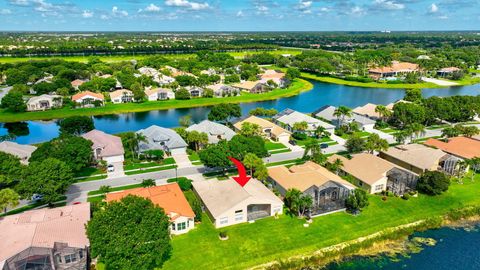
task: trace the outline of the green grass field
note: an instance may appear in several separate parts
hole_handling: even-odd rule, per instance
[[[168,166],[159,167],[147,168],[136,170],[130,171],[126,171],[125,174],[128,175],[142,174],[152,172],[167,170],[173,169],[177,167],[177,165],[166,165]]]
[[[124,165],[124,169],[125,171],[130,170],[140,169],[154,167],[156,166],[169,165],[175,164],[175,160],[171,157],[167,158],[166,158],[161,161],[157,162],[144,162],[138,163],[128,162]]]
[[[306,80],[297,79],[286,89],[276,89],[269,92],[260,94],[244,93],[240,96],[219,98],[201,98],[186,100],[153,101],[141,103],[109,104],[103,107],[74,109],[66,108],[44,111],[16,113],[4,110],[0,110],[0,122],[15,122],[31,120],[49,120],[81,115],[86,116],[117,114],[131,112],[138,112],[156,110],[163,110],[175,108],[185,108],[209,106],[224,103],[234,103],[253,102],[266,100],[270,100],[297,95],[301,92],[311,90],[314,86]]]
[[[407,201],[400,198],[388,197],[387,201],[382,201],[381,196],[370,196],[370,204],[358,217],[345,213],[337,213],[315,218],[313,223],[307,228],[303,227],[304,221],[296,218],[284,215],[277,220],[270,218],[259,220],[252,224],[243,224],[224,228],[230,239],[226,241],[219,241],[218,236],[219,230],[215,229],[206,215],[202,224],[196,225],[196,229],[184,235],[176,236],[172,239],[173,251],[172,257],[161,269],[243,269],[281,258],[284,259],[291,256],[311,253],[318,249],[371,234],[387,228],[409,223],[427,218],[440,216],[453,209],[480,204],[480,177],[478,174],[474,183],[467,177],[464,185],[453,183],[448,193],[435,197],[421,195],[417,198],[412,198]]]
[[[183,59],[190,58],[196,56],[193,54],[157,54],[155,55],[121,55],[99,56],[94,56],[105,62],[117,62],[135,60],[141,60],[149,57],[156,56],[162,56],[166,58],[173,59]],[[22,62],[34,60],[46,60],[61,59],[67,61],[77,62],[81,62],[86,63],[91,56],[66,56],[60,57],[56,56],[54,57],[0,57],[0,63],[9,63]],[[242,58],[248,54],[256,54],[264,52],[267,52],[275,55],[286,54],[296,55],[301,53],[301,49],[277,49],[279,50],[259,51],[249,51],[229,52],[227,53],[231,55],[236,58]]]

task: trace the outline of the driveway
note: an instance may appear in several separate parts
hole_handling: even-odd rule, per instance
[[[7,93],[8,95],[8,93],[13,87],[11,86],[7,86],[9,87],[0,88],[0,102]]]
[[[109,163],[114,166],[114,171],[112,172],[107,172],[107,178],[115,178],[125,176],[123,164],[123,162],[112,162],[114,163]]]
[[[436,79],[432,78],[422,77],[421,80],[432,83],[442,86],[455,86],[459,84],[455,82],[452,82],[444,80]]]
[[[180,153],[182,154],[172,154],[172,156],[174,159],[176,163],[179,168],[186,167],[191,167],[192,165],[192,164],[188,157],[188,154],[184,153]]]

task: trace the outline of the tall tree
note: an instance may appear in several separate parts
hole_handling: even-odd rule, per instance
[[[193,144],[194,146],[195,151],[198,151],[202,145],[207,145],[208,143],[208,137],[207,133],[203,132],[199,132],[194,130],[195,131],[188,132],[187,135],[187,141],[189,144]]]
[[[373,154],[374,151],[384,151],[388,149],[389,145],[387,140],[380,138],[381,137],[377,134],[375,133],[371,133],[367,138],[365,142],[365,149],[371,153]]]
[[[295,132],[303,132],[307,130],[308,128],[308,123],[306,121],[302,121],[300,122],[295,122],[292,127]]]
[[[417,188],[420,192],[430,195],[438,195],[448,190],[450,184],[450,180],[448,176],[444,173],[439,171],[427,171],[418,179]]]
[[[73,174],[71,169],[65,162],[52,158],[47,158],[42,161],[31,162],[25,171],[23,178],[17,186],[16,189],[23,198],[29,198],[35,194],[39,194],[43,195],[43,201],[46,203],[51,204],[60,198],[71,184],[74,182]]]
[[[11,91],[5,95],[1,100],[1,107],[9,110],[13,112],[21,112],[25,111],[27,107],[23,99],[23,97],[22,93],[13,91]]]
[[[241,115],[241,109],[239,105],[237,104],[222,103],[214,106],[212,108],[208,115],[208,119],[212,121],[216,121],[228,123],[230,122],[231,118],[240,117]]]
[[[296,189],[290,189],[286,191],[285,198],[284,197],[285,204],[291,214],[299,216],[304,216],[307,210],[311,208],[313,204],[313,200],[311,196],[303,194],[300,190]]]
[[[346,207],[349,212],[355,213],[359,211],[363,208],[369,205],[368,196],[365,190],[356,188],[358,189],[353,190],[355,191],[349,195],[345,202]]]
[[[156,268],[161,268],[165,261],[170,258],[172,249],[170,242],[170,221],[163,209],[153,204],[150,200],[130,195],[117,202],[111,202],[106,205],[104,209],[94,212],[93,216],[86,226],[87,235],[90,241],[91,254],[93,258],[98,258],[98,261],[105,264],[108,269],[112,269],[127,270],[131,269],[148,270]]]
[[[336,108],[333,114],[333,116],[337,117],[337,118],[339,122],[340,126],[343,126],[345,122],[345,118],[347,117],[351,117],[352,115],[352,110],[349,108],[345,106],[338,106],[340,107]]]
[[[15,207],[19,205],[19,201],[20,199],[18,194],[13,190],[9,188],[5,188],[0,190],[0,209],[3,209],[5,213],[7,209],[7,207]]]
[[[88,116],[71,116],[73,117],[68,117],[59,121],[58,124],[60,127],[60,132],[63,134],[80,135],[84,133],[88,132],[94,129],[95,128],[94,123],[92,118]]]
[[[191,115],[184,115],[186,116],[182,116],[179,120],[179,123],[181,127],[187,127],[191,125],[192,124]]]
[[[240,130],[240,134],[247,137],[257,136],[261,136],[262,135],[262,131],[261,127],[257,124],[248,122],[243,122]]]

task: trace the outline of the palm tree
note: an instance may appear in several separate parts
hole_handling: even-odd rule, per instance
[[[330,169],[334,171],[335,171],[336,175],[338,175],[340,170],[344,165],[342,160],[338,158],[336,159],[335,159],[333,163],[330,164]]]
[[[338,106],[340,107],[336,108],[333,114],[333,116],[337,117],[338,121],[340,122],[340,126],[343,126],[346,117],[351,117],[352,115],[352,110],[349,108],[345,106]],[[340,121],[341,118],[341,123]]]
[[[318,126],[315,131],[315,135],[319,138],[323,137],[325,135],[326,131],[325,127],[321,126]]]
[[[417,139],[421,136],[424,136],[426,132],[425,130],[425,126],[421,124],[417,123],[411,123],[407,128],[411,133],[411,140]]]
[[[309,156],[311,157],[319,154],[320,153],[321,155],[321,149],[320,144],[318,140],[313,138],[309,138],[305,143],[305,149],[304,153],[303,158],[305,158]]]
[[[379,114],[379,115],[382,120],[382,121],[386,122],[386,119],[391,116],[392,113],[386,106],[382,105],[377,105],[375,109],[375,112]]]
[[[140,133],[133,133],[133,135],[130,139],[129,137],[129,145],[131,146],[132,156],[133,158],[135,155],[135,151],[137,154],[137,158],[141,157],[140,156],[139,149],[139,145],[141,142],[145,142],[147,141],[146,136]]]

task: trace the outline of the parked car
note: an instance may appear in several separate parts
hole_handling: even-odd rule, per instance
[[[31,197],[31,201],[38,202],[36,201],[40,201],[42,200],[44,196],[40,194],[35,194]]]
[[[321,143],[323,144],[320,144],[321,149],[325,149],[329,147],[330,146],[326,143]]]
[[[110,164],[107,166],[107,171],[110,172],[114,172],[115,168],[114,169],[114,165]]]

